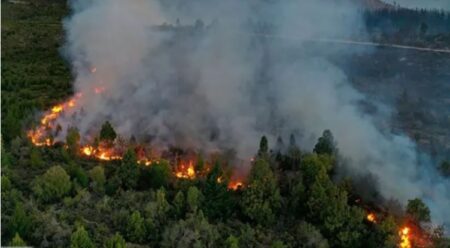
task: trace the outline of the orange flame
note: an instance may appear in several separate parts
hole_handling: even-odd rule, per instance
[[[86,156],[90,157],[94,157],[100,160],[110,161],[111,160],[118,160],[122,159],[122,156],[115,153],[113,149],[109,148],[101,147],[101,146],[95,149],[95,148],[89,145],[85,145],[87,146],[81,147],[81,153]]]
[[[243,187],[243,182],[239,181],[231,181],[228,186],[228,188],[234,190],[238,190],[238,189]]]
[[[403,227],[399,232],[399,234],[401,241],[399,245],[400,248],[411,248],[410,233],[410,228],[408,227]]]
[[[183,161],[179,167],[178,165],[177,171],[176,169],[175,176],[178,178],[191,179],[195,179],[196,177],[196,173],[192,161],[187,162],[189,163],[183,163]]]
[[[374,213],[369,213],[366,217],[366,218],[369,222],[376,223],[377,223],[376,216]]]
[[[70,99],[66,102],[58,104],[54,106],[48,111],[44,114],[40,121],[40,126],[27,132],[27,135],[30,139],[33,144],[37,146],[49,146],[53,145],[53,140],[50,139],[48,132],[50,131],[54,131],[55,127],[56,127],[55,122],[67,108],[71,108],[76,106],[76,100],[82,96],[81,94],[76,94],[76,96]]]
[[[86,147],[82,147],[82,149],[81,149],[83,154],[87,156],[91,156],[93,154],[94,150],[95,149],[91,146],[84,146]]]

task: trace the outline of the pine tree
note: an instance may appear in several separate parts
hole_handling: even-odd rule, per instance
[[[139,169],[135,152],[131,149],[128,149],[124,156],[121,164],[117,171],[118,175],[118,177],[121,181],[122,182],[122,186],[127,189],[131,189],[136,187],[139,177]]]
[[[114,129],[108,120],[102,125],[100,133],[100,140],[103,141],[109,142],[113,142],[117,136],[117,135]]]
[[[72,234],[70,243],[70,247],[73,248],[94,248],[95,246],[93,242],[91,240],[88,233],[84,228],[83,226],[78,226],[75,232]]]
[[[22,239],[18,233],[16,233],[14,237],[10,243],[9,245],[12,247],[23,247],[28,245],[22,240]]]

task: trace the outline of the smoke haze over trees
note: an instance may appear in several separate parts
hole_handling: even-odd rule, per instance
[[[2,240],[13,245],[28,245],[44,247],[123,247],[127,246],[162,247],[397,247],[402,238],[398,232],[409,226],[413,245],[422,238],[438,247],[448,247],[449,242],[439,225],[449,228],[450,184],[450,163],[444,159],[437,171],[434,159],[449,158],[443,146],[439,156],[433,157],[423,152],[410,135],[391,127],[391,117],[398,112],[400,121],[407,122],[419,119],[416,114],[428,99],[411,103],[408,97],[390,101],[367,94],[355,81],[368,79],[372,73],[381,81],[389,72],[386,67],[398,68],[420,57],[412,53],[360,47],[343,47],[320,43],[315,39],[349,39],[410,44],[425,44],[442,48],[448,38],[448,13],[393,10],[364,11],[352,1],[259,1],[179,0],[171,1],[131,0],[73,0],[68,3],[42,1],[23,4],[6,2],[2,35],[6,49],[2,50],[2,115]],[[48,109],[71,95],[77,97],[77,105],[62,112],[51,138],[56,140],[52,146],[33,146],[24,131],[37,125],[36,110]],[[123,155],[120,159],[100,160],[80,154],[80,146],[86,144],[123,145]],[[439,57],[442,65],[429,65],[440,80],[445,81],[445,58],[428,54],[425,64]],[[159,159],[143,164],[139,159],[145,147],[159,155]],[[186,174],[177,175],[177,168],[187,157],[191,163]],[[238,183],[230,187],[235,172],[249,172]],[[398,92],[385,88],[381,95],[395,98]],[[382,53],[394,54],[392,59],[378,64]],[[439,81],[423,76],[434,87]],[[442,120],[448,111],[443,103]],[[420,69],[411,76],[420,79]],[[445,92],[445,84],[434,90]],[[376,86],[365,87],[373,93]],[[422,91],[411,86],[410,92]],[[66,64],[57,56],[62,54]]]
[[[435,220],[449,222],[443,207],[450,204],[448,185],[428,163],[426,159],[420,159],[413,142],[406,137],[378,130],[371,116],[362,113],[355,103],[364,99],[364,95],[353,88],[343,72],[326,59],[325,55],[334,53],[334,49],[323,49],[320,54],[311,53],[302,42],[295,43],[274,39],[269,40],[249,35],[261,27],[276,35],[297,37],[301,39],[328,38],[345,38],[365,32],[362,13],[350,3],[336,3],[324,1],[249,2],[227,1],[160,2],[150,1],[77,1],[73,3],[74,14],[65,21],[67,36],[66,54],[74,67],[76,91],[89,95],[92,88],[99,84],[107,89],[101,96],[85,98],[82,105],[84,111],[73,120],[68,116],[66,125],[76,124],[85,138],[107,118],[117,129],[118,133],[126,137],[148,137],[153,145],[166,146],[174,144],[208,151],[233,148],[239,158],[248,158],[255,149],[253,142],[265,133],[271,141],[279,134],[299,133],[300,147],[312,147],[317,136],[325,129],[331,129],[339,143],[339,153],[345,160],[345,170],[353,176],[371,174],[377,178],[379,189],[386,199],[395,198],[403,202],[414,197],[423,197],[430,206]],[[156,31],[153,27],[166,23],[195,23],[193,17],[200,20],[186,32]],[[371,51],[360,50],[356,53],[367,53]],[[95,73],[91,73],[92,66],[96,68]]]

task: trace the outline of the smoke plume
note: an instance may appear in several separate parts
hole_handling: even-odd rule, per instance
[[[450,224],[447,208],[450,204],[450,184],[437,175],[428,162],[419,158],[414,144],[409,138],[378,129],[373,118],[359,110],[358,103],[366,97],[351,86],[345,74],[326,58],[341,51],[322,45],[313,45],[310,41],[316,39],[348,38],[357,35],[361,37],[364,33],[361,11],[347,1],[319,1],[315,0],[297,1],[218,1],[195,0],[191,1],[111,0],[72,1],[73,14],[65,20],[67,42],[64,50],[73,67],[75,91],[83,93],[80,107],[67,114],[62,123],[62,127],[77,126],[83,137],[90,137],[108,119],[120,135],[126,138],[133,136],[157,146],[176,145],[206,151],[221,149],[234,149],[240,158],[249,158],[256,151],[259,138],[265,134],[273,144],[279,134],[287,138],[290,133],[298,133],[302,149],[310,150],[323,130],[330,129],[338,142],[339,152],[347,160],[345,171],[352,175],[370,174],[378,178],[379,190],[385,199],[395,198],[404,203],[415,196],[424,199],[431,209],[435,222]],[[354,53],[369,52],[354,49]],[[271,36],[261,36],[262,32]]]

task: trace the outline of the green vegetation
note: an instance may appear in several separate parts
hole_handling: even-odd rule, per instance
[[[87,231],[85,230],[83,226],[79,226],[73,234],[72,234],[70,243],[70,247],[73,248],[94,248],[95,246],[94,244],[89,237],[89,235]]]
[[[16,234],[9,245],[9,246],[16,247],[21,247],[26,246],[26,244],[21,238],[19,235],[19,234],[16,233]]]
[[[117,136],[116,132],[115,131],[109,121],[107,121],[102,125],[100,133],[100,139],[101,141],[112,142]]]
[[[50,168],[41,176],[36,178],[33,184],[33,191],[37,198],[45,202],[49,202],[55,200],[59,200],[68,193],[71,187],[71,183],[69,175],[66,172],[61,166],[55,166]]]
[[[420,222],[427,222],[431,220],[430,214],[430,210],[429,209],[420,199],[416,198],[417,199],[409,200],[406,209],[407,213],[411,215],[414,219]]]
[[[2,42],[2,64],[1,68],[2,80],[2,106],[1,110],[2,118],[2,138],[7,145],[16,137],[21,135],[22,124],[32,116],[35,110],[43,110],[72,94],[70,70],[60,55],[60,48],[63,44],[63,32],[61,19],[69,13],[65,1],[49,1],[39,0],[37,1],[27,1],[23,3],[12,3],[8,1],[2,1],[2,30],[1,34]]]

